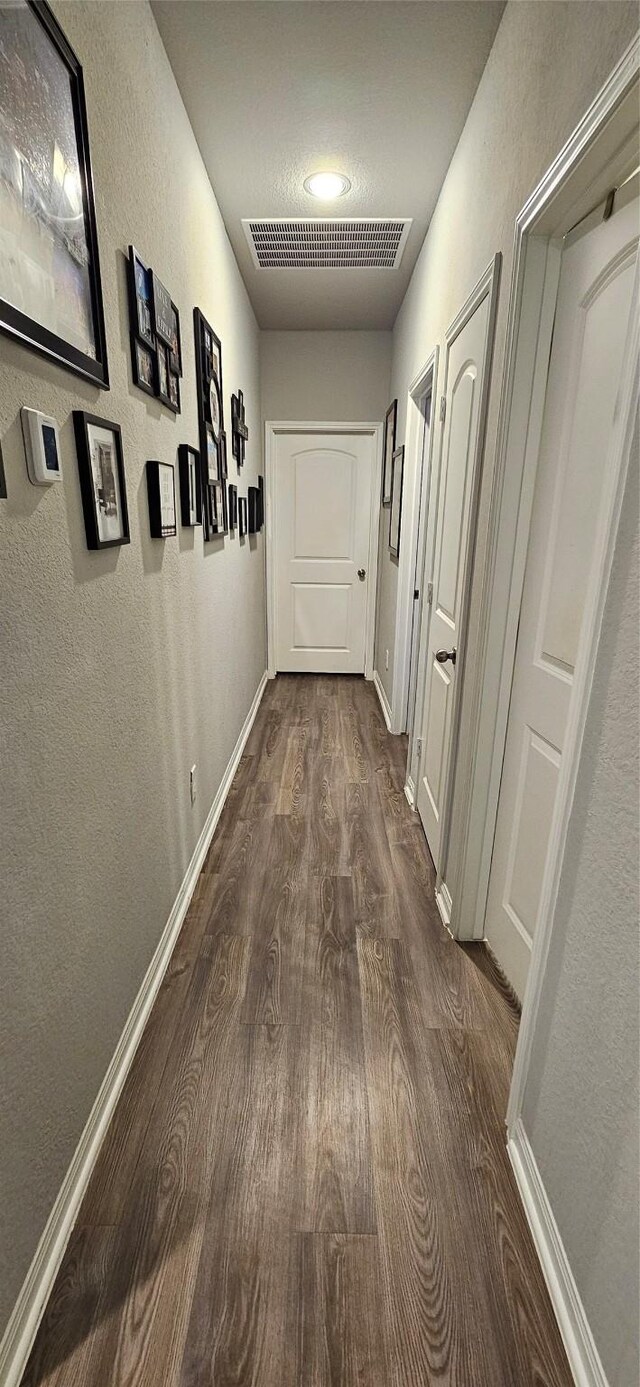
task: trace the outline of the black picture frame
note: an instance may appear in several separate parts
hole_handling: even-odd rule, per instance
[[[181,334],[180,325],[180,316],[179,311],[175,303],[171,302],[171,308],[173,324],[172,331],[172,340],[169,346],[169,368],[171,373],[182,378],[183,373],[182,364]]]
[[[382,505],[386,507],[391,505],[393,464],[393,456],[396,449],[397,399],[394,399],[386,412],[384,429],[382,478]]]
[[[7,492],[6,477],[3,458],[2,449],[0,444],[0,499],[7,499]]]
[[[178,447],[179,479],[181,514],[182,527],[194,527],[202,524],[202,484],[199,453],[196,449],[187,444],[183,444]]]
[[[156,460],[146,462],[146,472],[150,529],[151,538],[164,539],[177,534],[177,523],[175,493],[175,467],[171,464]]]
[[[231,396],[232,422],[232,452],[239,470],[244,466],[246,455],[246,445],[249,435],[249,431],[246,423],[244,397],[243,392],[240,388],[237,393]]]
[[[258,475],[257,482],[258,482],[259,498],[259,529],[262,530],[264,523],[265,516],[264,501],[264,479],[262,475]]]
[[[134,382],[139,389],[154,397],[156,396],[156,377],[157,363],[155,349],[148,346],[146,342],[132,337],[131,341],[132,349],[132,365]]]
[[[389,521],[389,549],[392,557],[399,559],[401,525],[404,460],[404,445],[400,445],[394,452],[392,460],[392,478],[391,487],[392,493],[391,497]]]
[[[238,496],[238,526],[239,538],[245,538],[248,528],[248,519],[247,498],[244,496]]]
[[[228,521],[230,531],[235,532],[238,526],[238,490],[235,484],[230,483],[228,486]]]
[[[59,60],[68,81],[75,144],[73,164],[69,165],[82,217],[71,206],[67,216],[69,226],[82,227],[76,255],[69,244],[73,233],[63,235],[64,218],[58,209],[47,216],[46,196],[39,189],[39,161],[29,162],[29,151],[12,144],[10,116],[14,115],[16,140],[19,120],[34,92],[43,106],[43,93],[51,91],[51,72],[34,73],[30,68],[27,42],[12,66],[10,40],[5,39],[0,62],[0,91],[7,92],[7,158],[3,160],[3,142],[0,137],[0,163],[21,170],[13,195],[16,202],[24,200],[24,179],[29,175],[28,208],[19,210],[18,216],[33,217],[59,240],[58,253],[51,258],[56,264],[67,254],[71,274],[78,276],[78,265],[86,261],[87,279],[85,305],[91,320],[93,352],[87,352],[13,302],[0,296],[0,331],[105,389],[110,387],[96,217],[83,73],[78,58],[45,0],[26,0],[26,9],[40,29],[34,29],[33,38],[37,42],[40,30],[45,34],[47,54],[56,66]],[[48,108],[40,118],[45,122],[44,136],[50,149],[68,147],[65,135],[56,140],[55,116],[64,123],[64,105],[52,92]],[[21,9],[4,9],[3,23],[16,25],[15,39],[18,46]],[[24,281],[31,279],[25,250]],[[66,287],[63,300],[67,306],[70,298]]]
[[[156,340],[153,328],[152,305],[152,280],[151,271],[134,246],[130,245],[127,266],[127,283],[129,300],[130,330],[132,345],[138,337],[151,351],[155,351]]]
[[[122,432],[118,424],[87,412],[74,410],[73,418],[79,477],[87,546],[91,550],[104,549],[130,543],[130,536]],[[114,513],[120,517],[119,534],[111,534]],[[106,435],[111,435],[112,449],[108,474],[106,469],[109,441]]]
[[[134,246],[130,244],[127,271],[132,369],[133,382],[138,388],[160,400],[163,405],[175,414],[181,413],[181,396],[179,379],[182,375],[182,355],[179,311],[162,283]],[[159,306],[160,319],[156,319],[156,302]],[[157,320],[162,328],[162,334],[156,331]],[[149,366],[151,358],[153,363],[152,373]]]
[[[151,270],[152,294],[153,327],[156,335],[167,347],[171,348],[173,340],[173,310],[174,306],[169,292],[155,271]]]
[[[226,445],[226,436],[224,432],[224,404],[222,366],[222,345],[220,339],[199,308],[195,307],[193,312],[195,345],[198,420],[202,489],[202,520],[204,541],[226,532],[226,494],[223,450]],[[219,435],[216,441],[211,422],[211,386],[216,390],[219,407]],[[211,492],[214,486],[221,486],[223,495]]]
[[[260,528],[259,518],[260,510],[260,495],[258,486],[249,486],[247,495],[248,509],[248,534],[256,534]]]

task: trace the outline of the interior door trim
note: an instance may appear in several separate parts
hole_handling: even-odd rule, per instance
[[[275,463],[276,441],[279,435],[289,434],[355,435],[372,438],[373,458],[368,559],[367,566],[368,580],[365,626],[365,678],[372,679],[374,668],[375,612],[377,583],[380,512],[379,500],[381,484],[383,422],[305,421],[278,421],[266,420],[265,425],[265,553],[267,664],[268,678],[274,678],[277,671],[276,652],[277,648],[276,631],[277,624],[274,516],[275,496]]]

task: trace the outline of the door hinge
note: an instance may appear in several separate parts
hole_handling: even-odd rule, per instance
[[[445,419],[446,413],[446,397],[443,395],[440,402],[440,420],[442,423]]]
[[[414,595],[413,593],[414,601],[418,600],[420,595],[419,588],[414,588]]]
[[[428,581],[427,588],[427,594],[426,599],[428,605],[432,605],[433,597],[433,583]]]
[[[422,739],[418,738],[416,742],[416,749],[418,758],[421,758],[422,752]]]

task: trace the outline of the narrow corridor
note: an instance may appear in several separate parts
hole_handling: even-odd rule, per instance
[[[172,960],[101,1153],[23,1381],[27,1387],[330,1387],[418,1387],[432,1383],[471,1387],[568,1387],[570,1375],[505,1149],[504,1118],[519,1017],[482,946],[458,947],[442,927],[433,900],[433,872],[421,829],[403,794],[406,739],[388,736],[372,685],[356,677],[282,676],[268,685]]]

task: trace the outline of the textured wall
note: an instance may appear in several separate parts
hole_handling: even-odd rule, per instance
[[[358,331],[350,332],[262,331],[261,338],[262,400],[264,417],[271,420],[346,421],[381,421],[388,405],[391,357],[391,333],[383,331]]]
[[[636,451],[618,541],[588,716],[541,1005],[523,1107],[523,1117],[611,1387],[629,1387],[640,1380],[638,1341],[639,1269],[638,1191],[640,1184],[638,1141],[639,1086],[638,1081],[638,868],[639,859],[638,686],[639,648],[638,472]]]
[[[242,489],[260,469],[259,333],[150,9],[146,4],[54,3],[57,14],[85,69],[112,389],[106,394],[7,340],[0,340],[0,430],[10,499],[0,502],[2,859],[0,1005],[2,1104],[0,1115],[0,1335],[176,894],[265,666],[262,536],[254,544],[216,541],[203,553],[201,532],[184,530],[166,542],[149,540],[144,468],[147,457],[174,461],[178,442],[197,442],[192,308],[199,304],[222,337],[226,418],[230,426],[230,391],[244,387],[251,436]],[[131,240],[157,269],[181,310],[184,361],[183,412],[177,418],[131,386],[124,253]],[[122,549],[90,554],[85,543],[71,420],[74,406],[120,421],[123,430],[132,543]],[[64,485],[38,491],[27,481],[19,419],[23,403],[54,413],[61,425]],[[198,766],[198,799],[191,808],[187,770]]]
[[[478,572],[485,541],[487,499],[495,445],[500,374],[502,369],[515,216],[611,71],[637,28],[637,5],[625,1],[604,4],[597,0],[512,0],[507,6],[441,194],[393,333],[392,394],[398,397],[398,442],[404,441],[408,386],[428,358],[497,250],[504,255],[488,422],[484,482],[478,529]],[[397,602],[397,565],[390,557],[385,542],[381,542],[376,665],[391,702]],[[468,660],[473,664],[474,605],[472,601]],[[384,671],[384,648],[390,651],[389,672]]]

